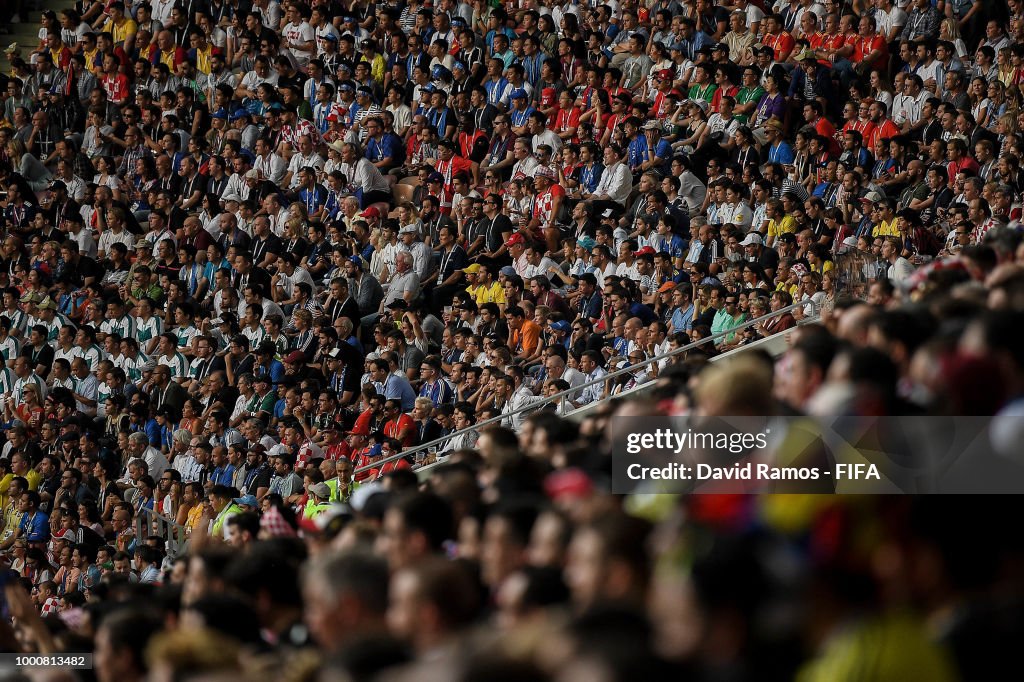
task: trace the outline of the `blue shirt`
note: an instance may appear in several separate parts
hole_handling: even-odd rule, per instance
[[[696,310],[692,302],[685,310],[681,308],[675,310],[671,318],[671,324],[675,332],[684,331],[690,331],[692,328],[694,311]]]
[[[384,394],[386,399],[400,399],[403,412],[407,412],[413,409],[417,395],[407,378],[401,374],[390,374],[387,378],[383,385],[384,389]]]
[[[677,234],[673,234],[670,240],[663,246],[662,250],[667,252],[674,258],[682,258],[686,256],[689,244],[684,238]]]
[[[789,144],[784,141],[780,141],[776,146],[770,147],[768,158],[769,162],[775,163],[779,163],[783,165],[789,165],[793,163],[795,157],[792,149]]]
[[[272,384],[276,387],[280,381],[284,374],[284,367],[282,363],[276,359],[272,359],[269,366],[269,371]]]
[[[320,208],[326,205],[329,197],[327,190],[321,185],[315,185],[312,189],[303,188],[298,192],[299,198],[307,211],[307,215],[311,215],[320,210]]]
[[[639,302],[633,302],[629,309],[631,317],[639,317],[645,326],[652,322],[657,320],[657,317],[649,307]]]
[[[234,471],[235,473],[235,467],[229,463],[221,467],[216,467],[211,474],[209,479],[214,485],[218,484],[228,486],[232,486]]]
[[[19,527],[21,531],[21,536],[25,538],[28,542],[45,542],[49,540],[50,535],[48,515],[41,511],[37,511],[32,514],[24,514],[20,522]]]
[[[535,110],[533,107],[529,106],[527,108],[521,111],[513,109],[511,111],[511,120],[513,126],[523,126],[529,117]]]
[[[582,188],[589,193],[593,193],[596,189],[599,183],[604,170],[603,164],[596,162],[589,168],[585,165],[580,167],[578,180]]]
[[[640,165],[648,160],[648,152],[646,135],[638,134],[628,145],[627,155],[629,167],[635,171]]]
[[[390,158],[392,163],[396,164],[400,163],[401,146],[396,141],[398,138],[396,136],[385,134],[379,142],[372,137],[367,141],[366,150],[366,156],[371,162],[376,163],[381,161],[386,158]]]

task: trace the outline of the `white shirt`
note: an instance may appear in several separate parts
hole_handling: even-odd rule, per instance
[[[307,44],[315,47],[315,31],[305,20],[298,24],[290,23],[286,24],[282,32],[284,47],[288,48],[293,56],[300,65],[305,66],[310,60],[312,55],[312,51],[305,51],[294,49],[290,47],[292,43]]]
[[[621,161],[611,166],[606,168],[594,193],[596,195],[608,195],[611,200],[624,206],[632,189],[632,178],[629,168]]]
[[[290,167],[280,156],[272,152],[267,157],[257,156],[254,165],[254,169],[261,173],[262,177],[266,178],[275,184],[279,184]],[[299,158],[297,153],[292,159]]]
[[[533,149],[537,150],[539,144],[545,144],[551,147],[553,156],[558,153],[563,143],[561,139],[551,129],[545,129],[542,133],[533,135],[532,140]]]
[[[309,157],[305,157],[298,153],[293,155],[288,166],[288,171],[292,173],[290,188],[294,189],[299,186],[299,173],[305,166],[313,167],[319,170],[323,167],[324,159],[314,152]]]

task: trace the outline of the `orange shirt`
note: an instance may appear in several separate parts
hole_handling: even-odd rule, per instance
[[[536,352],[539,342],[541,330],[540,326],[535,323],[531,320],[525,320],[519,329],[513,330],[510,336],[509,344],[513,351],[513,354],[517,355],[521,353],[526,356],[531,356]]]

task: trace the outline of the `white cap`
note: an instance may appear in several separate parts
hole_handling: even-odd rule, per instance
[[[746,236],[741,242],[741,246],[758,245],[762,245],[763,241],[761,235],[756,232],[749,232]]]

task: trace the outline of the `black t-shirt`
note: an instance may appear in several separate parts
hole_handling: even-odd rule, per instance
[[[505,214],[499,214],[492,220],[485,218],[484,221],[487,226],[486,239],[486,247],[488,252],[493,252],[498,250],[505,241],[504,233],[511,233],[515,231],[511,221]]]
[[[765,270],[776,270],[780,260],[778,253],[773,248],[763,247],[760,255],[757,260],[758,265]]]
[[[69,263],[66,267],[65,273],[76,288],[82,286],[85,278],[93,277],[98,281],[104,274],[103,270],[94,259],[86,256],[80,256],[77,263],[73,265]]]
[[[33,346],[28,344],[23,347],[20,353],[21,356],[28,358],[31,369],[35,372],[36,366],[41,365],[45,367],[51,367],[53,363],[55,355],[55,351],[48,343],[44,343],[43,347],[38,350]]]

